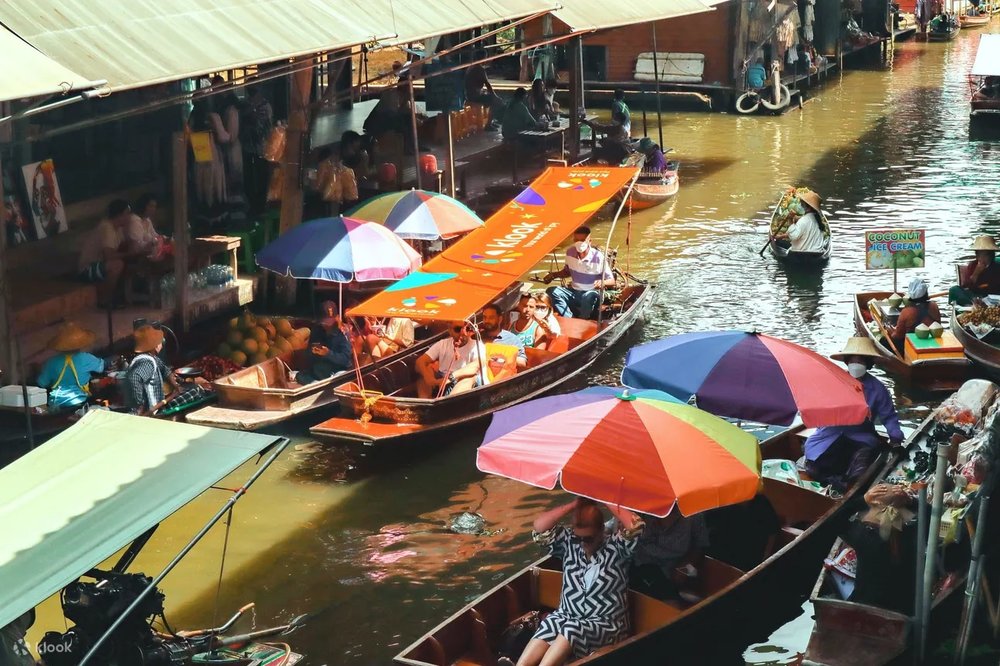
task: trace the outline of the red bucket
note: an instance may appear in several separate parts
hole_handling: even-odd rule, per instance
[[[420,164],[422,172],[426,174],[435,174],[438,170],[438,165],[436,156],[432,154],[422,154],[420,157]]]

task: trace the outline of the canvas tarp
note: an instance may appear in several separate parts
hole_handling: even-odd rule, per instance
[[[0,470],[0,523],[5,531],[0,544],[0,628],[103,561],[280,438],[97,410],[92,411],[69,429]]]
[[[471,316],[532,268],[626,185],[637,174],[634,168],[606,167],[550,167],[519,195],[487,220],[484,226],[472,232],[421,268],[350,311],[351,315],[403,317],[419,320],[458,321]]]
[[[63,66],[38,51],[5,28],[0,25],[0,63],[3,63],[3,74],[0,78],[0,102],[26,98],[39,97],[78,91],[94,87],[95,83]]]

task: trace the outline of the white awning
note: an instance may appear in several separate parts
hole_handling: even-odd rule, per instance
[[[982,34],[971,74],[975,76],[1000,76],[1000,34]]]
[[[585,32],[678,17],[713,10],[715,6],[727,0],[635,0],[619,3],[606,0],[564,0],[562,8],[552,12],[553,16],[569,26],[572,32]]]
[[[0,26],[0,63],[3,63],[3,73],[0,77],[0,102],[24,98],[39,97],[88,89],[100,84],[69,70],[41,53],[14,34]]]
[[[370,42],[400,43],[516,18],[559,7],[557,0],[423,0],[418,7],[399,0],[172,0],[168,2],[137,2],[133,0],[33,0],[22,2],[0,2],[0,23],[48,57],[93,79],[106,79],[112,91],[166,82],[254,64],[277,61]]]

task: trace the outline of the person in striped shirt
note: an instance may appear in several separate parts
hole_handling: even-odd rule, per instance
[[[584,225],[574,231],[574,243],[566,252],[566,262],[561,270],[549,273],[542,279],[546,284],[557,278],[571,278],[570,286],[559,285],[547,289],[554,309],[559,316],[587,319],[596,319],[602,285],[606,289],[615,287],[615,279],[603,252],[592,246],[590,239],[591,230]]]

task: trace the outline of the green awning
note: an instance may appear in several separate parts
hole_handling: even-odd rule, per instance
[[[4,526],[0,545],[0,628],[103,561],[280,438],[101,411],[92,411],[69,429],[0,471],[0,525]]]

